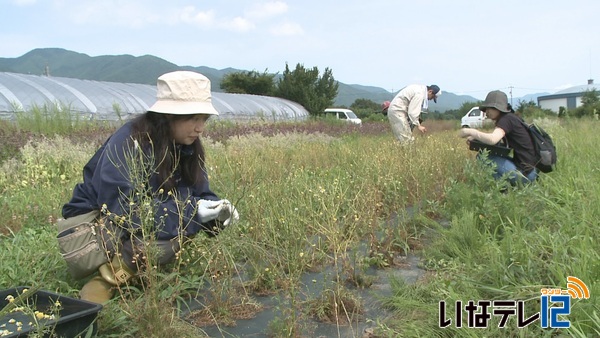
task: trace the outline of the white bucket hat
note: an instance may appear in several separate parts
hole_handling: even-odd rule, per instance
[[[211,99],[211,84],[209,79],[202,74],[190,71],[176,71],[161,75],[157,81],[157,100],[148,110],[152,112],[179,115],[189,115],[198,114],[217,115],[219,114],[212,104]]]

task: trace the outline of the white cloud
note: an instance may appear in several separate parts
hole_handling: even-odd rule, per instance
[[[213,24],[215,20],[215,14],[213,10],[205,11],[197,11],[194,6],[186,6],[182,11],[179,17],[182,22],[187,23],[195,24],[204,26],[208,26]]]
[[[288,6],[285,2],[279,1],[274,1],[270,2],[264,3],[254,6],[251,10],[245,12],[246,17],[256,19],[262,19],[277,16],[284,13],[288,12]]]
[[[257,28],[257,23],[266,19],[274,17],[287,12],[288,8],[287,3],[280,1],[274,1],[265,3],[254,6],[250,11],[245,11],[243,16],[237,16],[230,20],[223,20],[219,26],[222,28],[232,31],[240,32],[244,33],[245,32],[251,31]]]
[[[231,21],[223,23],[223,27],[227,29],[239,32],[246,32],[254,29],[255,28],[255,24],[247,19],[242,17],[236,17]]]
[[[303,35],[304,33],[303,29],[302,28],[299,24],[291,22],[287,22],[279,25],[272,26],[270,30],[271,34],[275,36],[290,36]]]

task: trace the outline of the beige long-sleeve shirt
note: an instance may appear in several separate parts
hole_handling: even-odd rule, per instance
[[[399,91],[390,104],[389,110],[395,110],[407,113],[410,122],[416,126],[420,126],[419,119],[424,103],[427,99],[427,85],[412,84],[405,87]]]

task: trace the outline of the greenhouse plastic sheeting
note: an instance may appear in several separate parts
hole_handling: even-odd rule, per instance
[[[156,87],[150,85],[96,81],[59,77],[38,76],[34,75],[0,72],[0,118],[13,119],[15,112],[27,112],[35,108],[51,110],[57,109],[82,114],[85,118],[101,120],[115,120],[137,114],[143,113],[156,101]],[[213,92],[212,97],[213,106],[221,114],[217,117],[222,119],[278,121],[283,120],[305,120],[309,114],[307,110],[298,103],[280,98],[256,95]]]

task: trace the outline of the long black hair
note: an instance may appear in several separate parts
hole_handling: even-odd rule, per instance
[[[194,141],[190,146],[183,146],[176,145],[173,138],[172,123],[179,120],[188,120],[195,117],[192,115],[177,115],[158,113],[149,111],[134,119],[132,123],[132,135],[133,139],[138,141],[142,149],[151,149],[153,153],[153,157],[155,162],[152,169],[156,171],[158,181],[165,193],[170,191],[177,186],[175,171],[179,170],[180,174],[179,178],[187,185],[192,185],[199,184],[204,180],[205,162],[205,151],[199,138]],[[180,150],[185,147],[185,151]]]

